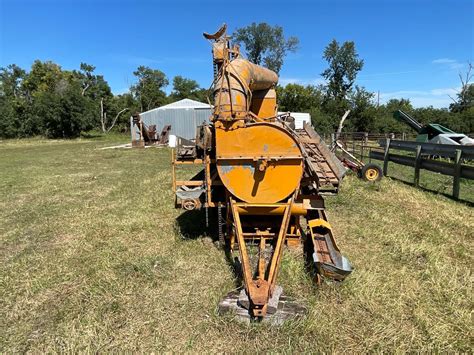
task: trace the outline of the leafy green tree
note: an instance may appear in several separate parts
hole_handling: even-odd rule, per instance
[[[199,89],[199,84],[194,80],[188,79],[181,76],[175,76],[173,79],[173,90],[171,96],[177,100],[185,99],[186,98],[190,98],[193,94],[193,93]]]
[[[461,89],[457,95],[457,99],[452,98],[453,102],[450,106],[451,112],[461,112],[465,110],[469,110],[470,108],[474,107],[474,84],[471,82],[474,75],[472,72],[474,67],[471,63],[468,63],[468,68],[465,76],[460,73],[459,76],[461,83]]]
[[[21,87],[22,86],[22,82],[26,76],[26,71],[14,64],[10,64],[5,68],[0,68],[0,137],[11,138],[18,136],[19,132],[21,112],[23,111],[25,106],[24,97]]]
[[[95,84],[96,84],[97,78],[93,73],[95,70],[95,66],[87,64],[88,63],[81,62],[80,67],[80,71],[75,73],[79,78],[81,82],[81,89],[82,87],[81,95],[84,96],[88,89]]]
[[[466,85],[462,87],[460,92],[457,95],[457,100],[451,104],[450,105],[450,111],[453,112],[461,112],[465,110],[467,110],[473,107],[474,107],[474,84],[471,83]]]
[[[99,126],[103,133],[106,133],[114,127],[121,115],[130,109],[127,106],[123,107],[118,107],[117,104],[119,102],[114,96],[109,85],[102,75],[96,75],[93,73],[96,67],[81,62],[80,71],[78,72],[74,72],[81,86],[81,95],[89,99],[91,107],[94,113],[91,117],[95,123],[95,126]]]
[[[356,86],[354,91],[349,95],[349,98],[351,105],[350,119],[346,122],[352,126],[350,130],[360,132],[373,132],[375,128],[376,108],[373,103],[374,93],[369,92],[363,87]]]
[[[7,138],[14,138],[18,136],[18,130],[19,122],[18,115],[14,107],[14,102],[11,97],[0,95],[0,137]]]
[[[295,37],[290,37],[286,39],[283,33],[283,28],[280,26],[272,26],[266,23],[252,23],[251,25],[236,29],[232,37],[235,42],[244,45],[247,56],[250,61],[256,64],[263,65],[279,74],[283,63],[284,59],[288,52],[294,52],[298,49],[299,40]]]
[[[53,138],[66,138],[78,136],[81,131],[101,127],[104,118],[109,114],[109,118],[107,122],[107,132],[128,108],[118,108],[122,101],[113,95],[108,84],[102,76],[93,74],[95,67],[82,62],[79,71],[63,71],[59,65],[52,62],[44,62],[37,60],[33,64],[29,73],[14,65],[0,69],[0,115],[0,137],[7,137],[41,135]]]
[[[209,90],[204,88],[200,88],[195,92],[194,93],[195,100],[205,103],[209,103],[213,104],[213,96],[209,94]]]
[[[200,88],[198,83],[194,80],[185,78],[181,76],[175,76],[173,79],[173,91],[171,92],[170,99],[173,101],[175,101],[187,98],[198,101],[203,102],[207,102],[207,90]]]
[[[54,138],[66,138],[78,136],[82,130],[90,129],[98,126],[99,119],[99,98],[106,96],[113,97],[108,85],[102,77],[93,75],[94,66],[82,64],[80,72],[62,70],[60,66],[52,62],[42,62],[38,60],[33,63],[29,73],[24,74],[15,91],[22,94],[16,98],[10,98],[6,117],[16,116],[13,124],[3,125],[10,127],[16,127],[16,136],[42,135]]]
[[[329,134],[334,132],[333,122],[333,117],[323,110],[322,107],[312,107],[309,111],[311,117],[312,123],[318,133],[323,134]]]
[[[141,66],[135,73],[138,79],[131,92],[115,96],[103,76],[95,74],[95,66],[81,62],[79,70],[67,71],[51,61],[43,62],[38,60],[33,63],[29,72],[13,64],[0,69],[0,137],[9,138],[39,135],[54,138],[68,138],[78,136],[82,131],[97,128],[107,132],[111,129],[129,130],[129,112],[143,111],[171,101],[187,97],[206,103],[207,90],[200,88],[196,81],[177,76],[173,79],[173,91],[168,98],[163,90],[168,83],[165,74],[160,71]],[[465,79],[461,76],[462,88],[450,109],[436,109],[432,107],[414,108],[408,99],[393,99],[379,106],[374,105],[373,94],[354,84],[355,76],[363,62],[356,59],[359,65],[348,65],[354,61],[343,59],[350,54],[355,54],[355,50],[342,50],[339,45],[335,46],[330,44],[327,49],[329,59],[330,64],[327,71],[335,74],[327,76],[328,86],[319,86],[291,84],[277,87],[279,111],[310,112],[313,124],[321,134],[334,132],[344,111],[350,108],[351,114],[345,126],[345,131],[362,131],[387,133],[396,132],[415,133],[409,126],[394,119],[393,114],[396,110],[401,109],[411,114],[423,124],[439,123],[455,131],[469,133],[474,131],[474,108],[472,104],[474,95],[474,87],[469,78],[469,71]],[[340,75],[346,66],[354,68],[351,75]],[[332,85],[332,81],[342,77],[342,84]],[[337,51],[331,51],[337,46]],[[336,65],[338,61],[343,64]]]
[[[113,117],[116,117],[116,122],[115,126],[118,131],[125,132],[129,130],[129,119],[131,114],[139,111],[139,105],[137,101],[133,97],[131,93],[126,93],[122,94],[113,96],[112,108],[110,112]]]
[[[354,42],[351,41],[345,42],[341,45],[334,39],[324,50],[323,58],[328,62],[329,66],[321,75],[327,80],[328,97],[341,101],[346,98],[352,88],[358,73],[363,68],[363,60],[358,59],[359,57],[356,51]]]
[[[50,61],[43,62],[37,59],[33,64],[29,73],[22,82],[22,88],[28,101],[31,102],[36,94],[43,92],[52,92],[58,90],[60,91],[64,85],[64,80],[62,83],[61,80],[66,78],[60,66]]]
[[[23,136],[46,135],[46,122],[47,118],[41,114],[47,109],[49,113],[54,112],[55,105],[54,100],[62,94],[69,84],[69,80],[73,78],[63,71],[60,66],[50,61],[43,62],[39,60],[35,60],[30,70],[21,82],[21,89],[24,99],[21,104],[17,108],[19,111],[19,120],[18,135]],[[45,110],[38,110],[40,106],[44,106]],[[44,98],[47,96],[50,102]]]
[[[451,128],[453,125],[452,119],[454,115],[451,115],[447,109],[438,109],[431,107],[426,107],[413,109],[412,113],[413,117],[423,125],[432,123],[436,123],[444,125],[452,129],[456,128]]]
[[[440,124],[456,132],[463,133],[472,133],[474,130],[474,107],[468,107],[463,109],[458,112],[451,112],[445,108],[438,109],[431,107],[425,107],[421,108],[414,109],[413,115],[417,120],[423,124],[435,123]]]
[[[328,122],[332,127],[332,131],[336,131],[338,127],[340,121],[343,115],[347,110],[352,109],[351,102],[347,99],[339,100],[325,97],[324,101],[321,108],[329,122]],[[349,119],[345,125],[345,131],[351,130],[351,123]]]
[[[377,112],[375,122],[375,132],[386,133],[395,133],[393,132],[402,133],[402,132],[409,133],[414,133],[412,129],[407,125],[402,122],[400,122],[394,118],[394,112],[400,109],[412,115],[414,109],[409,99],[401,99],[392,99],[388,101],[385,105],[381,105],[376,111]]]
[[[26,74],[25,70],[19,67],[15,64],[11,64],[4,68],[0,68],[0,95],[8,97],[13,97],[17,100],[21,94],[21,81],[25,78]]]
[[[474,132],[474,107],[470,105],[470,107],[464,110],[459,113],[459,128],[457,128],[458,131],[464,133],[470,133]]]
[[[170,83],[162,71],[144,66],[140,66],[133,74],[137,77],[138,81],[136,84],[131,87],[131,92],[140,105],[140,110],[143,112],[162,105],[167,102],[166,93],[162,90]]]
[[[31,121],[28,133],[33,134],[39,128],[41,134],[51,138],[68,138],[77,137],[82,131],[92,129],[95,125],[96,120],[94,118],[97,114],[93,108],[93,102],[82,95],[82,91],[79,82],[75,81],[70,82],[66,81],[60,92],[47,90],[35,93],[35,99],[29,113],[29,118]]]
[[[320,106],[323,98],[323,93],[321,89],[312,85],[305,86],[297,84],[289,84],[285,86],[277,86],[277,97],[280,111],[299,112],[306,112],[312,108]]]

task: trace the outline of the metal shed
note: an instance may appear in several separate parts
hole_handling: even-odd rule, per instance
[[[161,131],[165,125],[171,125],[171,130],[170,134],[190,140],[195,139],[196,133],[196,127],[207,121],[212,114],[212,106],[204,103],[189,99],[182,99],[182,100],[147,111],[140,114],[141,119],[147,126],[156,125],[157,132]],[[302,129],[304,122],[312,123],[309,113],[304,113],[292,112],[290,113],[295,119],[295,125],[297,129]],[[131,136],[132,140],[136,139],[136,127],[133,127],[132,117],[130,120]],[[280,115],[285,112],[279,112]]]
[[[139,114],[146,126],[156,125],[157,133],[161,131],[165,125],[171,125],[171,130],[170,134],[187,139],[194,139],[196,135],[196,127],[209,120],[213,108],[208,104],[203,103],[189,99],[185,99],[166,105]],[[130,123],[132,140],[135,139],[135,135],[136,127],[133,127],[133,123],[131,118]]]

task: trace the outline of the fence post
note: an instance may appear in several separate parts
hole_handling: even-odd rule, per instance
[[[453,196],[455,199],[459,199],[460,187],[461,164],[461,155],[462,151],[460,149],[456,149],[455,164],[453,183]]]
[[[390,138],[386,138],[386,144],[384,154],[383,174],[385,176],[389,175],[388,174],[388,161],[390,145]]]
[[[421,145],[418,145],[416,149],[415,168],[414,180],[414,184],[417,188],[419,185],[420,170],[421,160]]]

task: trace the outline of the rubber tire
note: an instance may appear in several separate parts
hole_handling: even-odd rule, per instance
[[[362,167],[360,175],[363,180],[373,182],[382,180],[383,174],[381,167],[376,164],[372,163],[368,163],[370,164],[367,164]],[[375,179],[371,179],[367,176],[367,172],[371,170],[376,170],[377,172],[377,176]]]

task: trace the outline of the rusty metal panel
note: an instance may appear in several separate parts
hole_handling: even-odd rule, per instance
[[[231,130],[216,129],[216,154],[218,174],[226,188],[235,196],[244,202],[263,203],[271,203],[278,202],[292,194],[299,185],[303,171],[302,153],[294,137],[287,133],[285,129],[274,124],[268,123],[259,123]]]
[[[341,181],[345,174],[346,170],[340,161],[324,142],[319,135],[313,128],[309,123],[304,123],[304,130],[310,138],[314,141],[317,146],[319,153],[323,156],[324,160],[328,165],[339,181]]]

